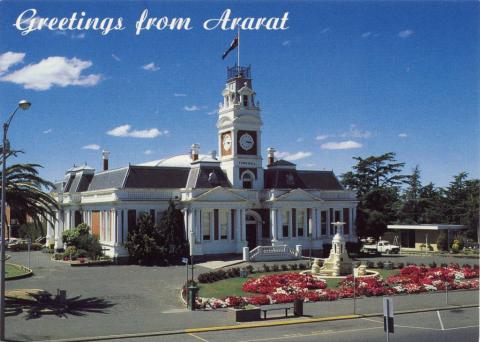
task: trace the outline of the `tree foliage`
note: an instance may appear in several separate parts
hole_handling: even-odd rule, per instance
[[[187,243],[185,238],[183,216],[180,210],[176,207],[174,202],[170,201],[169,205],[161,218],[158,227],[154,224],[150,215],[146,213],[142,214],[139,218],[136,226],[128,235],[126,244],[125,244],[131,259],[138,263],[143,264],[160,263],[177,259],[180,256],[185,256],[187,249]]]
[[[455,176],[447,188],[438,188],[432,183],[423,186],[421,180],[421,171],[418,165],[413,169],[411,175],[402,175],[404,164],[395,160],[395,153],[391,152],[377,156],[372,156],[367,158],[355,157],[356,163],[351,170],[341,176],[343,185],[348,189],[357,190],[357,197],[359,201],[357,209],[357,231],[360,236],[371,236],[378,237],[386,231],[387,224],[397,223],[404,224],[423,224],[436,223],[459,224],[465,225],[469,228],[467,233],[469,237],[476,238],[479,225],[478,213],[479,209],[480,187],[480,179],[469,179],[465,171]]]

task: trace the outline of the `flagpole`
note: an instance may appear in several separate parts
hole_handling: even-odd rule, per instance
[[[238,43],[237,56],[238,70],[239,75],[240,73],[240,25],[237,24],[238,36]]]

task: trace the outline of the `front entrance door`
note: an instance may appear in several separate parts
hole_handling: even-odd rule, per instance
[[[246,237],[248,244],[248,246],[250,250],[254,249],[257,245],[257,234],[256,227],[257,229],[257,225],[256,223],[254,224],[247,224],[246,227]]]

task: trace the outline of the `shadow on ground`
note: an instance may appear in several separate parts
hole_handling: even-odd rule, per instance
[[[68,318],[68,315],[75,316],[84,316],[90,313],[94,313],[107,314],[109,308],[113,307],[115,304],[104,299],[95,297],[83,298],[79,296],[68,298],[66,296],[66,291],[60,291],[54,296],[48,292],[34,293],[28,293],[28,298],[9,297],[5,296],[6,306],[6,316],[16,316],[26,312],[26,319],[37,319],[45,315],[54,315],[61,318]]]

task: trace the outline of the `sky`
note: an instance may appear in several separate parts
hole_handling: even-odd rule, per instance
[[[279,156],[295,163],[299,169],[333,170],[338,175],[350,170],[355,162],[352,158],[395,152],[398,161],[405,162],[405,174],[419,164],[423,183],[433,182],[436,186],[446,186],[455,174],[465,171],[473,178],[480,178],[479,57],[479,2],[416,2],[226,1],[52,1],[16,2],[4,0],[0,4],[0,119],[4,122],[21,98],[33,102],[29,111],[19,111],[8,132],[12,148],[25,151],[16,161],[42,164],[41,176],[50,180],[62,179],[67,168],[85,163],[97,169],[101,169],[101,150],[109,149],[111,168],[187,153],[191,144],[199,142],[202,154],[217,149],[216,113],[226,79],[226,68],[236,62],[236,53],[220,59],[237,32],[229,30],[203,30],[202,25],[206,19],[219,18],[225,9],[231,9],[233,17],[281,17],[289,11],[288,30],[241,31],[241,65],[251,65],[253,83],[262,111],[262,148],[275,147]],[[72,13],[86,11],[86,17],[122,17],[125,29],[103,35],[98,31],[55,31],[44,28],[24,35],[14,25],[19,15],[27,9],[37,9],[37,17],[71,17]],[[135,35],[135,23],[144,9],[148,9],[150,17],[190,17],[192,30],[152,30]]]

